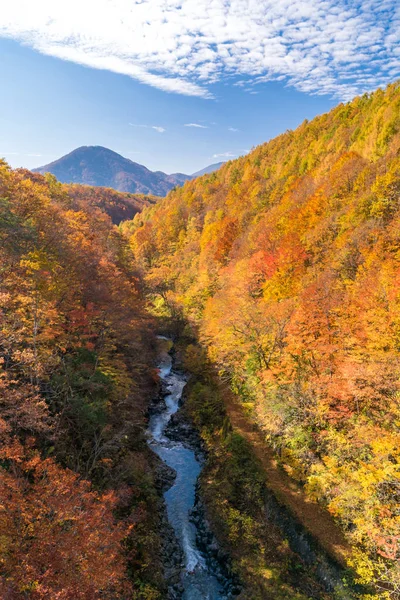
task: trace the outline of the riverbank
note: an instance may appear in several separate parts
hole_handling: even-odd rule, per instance
[[[288,487],[288,497],[294,504],[301,491],[289,484],[290,478],[282,471],[282,486],[278,488],[278,475],[272,478],[262,459],[262,445],[253,444],[253,428],[227,400],[228,391],[221,385],[207,365],[200,347],[179,343],[179,350],[184,367],[191,372],[192,376],[185,390],[186,400],[183,409],[199,431],[207,450],[207,461],[200,478],[200,495],[204,504],[206,517],[216,534],[221,549],[230,551],[233,561],[233,570],[243,583],[243,590],[240,599],[325,599],[337,598],[350,599],[357,597],[355,590],[347,587],[342,580],[350,577],[343,567],[342,538],[333,536],[329,527],[323,532],[336,552],[329,553],[330,546],[321,544],[312,527],[312,513],[303,510],[304,499],[299,499],[297,510],[291,510],[291,505],[283,501],[285,494],[284,482]],[[305,514],[311,522],[310,528],[305,525],[309,522],[302,519]],[[275,487],[270,487],[270,480],[274,481]],[[322,524],[317,515],[318,528]],[[332,521],[326,513],[327,523]],[[276,464],[276,474],[281,470]]]
[[[255,455],[260,462],[266,475],[267,485],[278,501],[288,508],[292,514],[329,555],[343,567],[347,568],[347,561],[350,557],[352,550],[342,531],[327,511],[305,495],[302,489],[279,465],[273,452],[266,443],[262,432],[258,429],[247,419],[238,399],[233,394],[227,385],[220,383],[219,388],[224,400],[224,405],[233,430],[249,442]]]

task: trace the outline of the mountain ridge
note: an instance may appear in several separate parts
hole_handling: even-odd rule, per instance
[[[206,174],[209,174],[220,169],[225,163],[225,161],[212,164],[192,174],[191,177],[194,178],[199,177]]]
[[[32,170],[32,172],[43,174],[50,171],[60,182],[68,184],[80,184],[113,189],[120,192],[137,193],[164,196],[174,187],[183,185],[186,181],[204,173],[209,173],[220,167],[223,163],[211,165],[192,175],[181,173],[167,174],[161,171],[152,171],[145,166],[124,157],[120,154],[102,146],[80,146],[69,153],[52,162]]]

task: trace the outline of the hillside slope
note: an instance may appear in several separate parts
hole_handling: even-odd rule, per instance
[[[113,223],[117,225],[123,221],[132,219],[136,214],[140,212],[146,207],[154,204],[160,199],[156,196],[140,194],[133,194],[125,192],[119,192],[111,188],[95,187],[77,184],[65,184],[65,188],[69,196],[77,202],[87,206],[97,207],[106,213],[111,217]]]
[[[0,160],[0,598],[83,598],[126,599],[146,587],[153,598],[166,590],[161,576],[158,504],[152,472],[154,459],[148,449],[144,434],[147,403],[155,387],[151,326],[140,291],[138,275],[126,242],[108,216],[89,203],[73,201],[59,181],[20,169],[13,171]]]
[[[63,184],[62,188],[71,200],[71,206],[76,210],[90,211],[96,208],[105,213],[110,217],[113,224],[118,225],[123,221],[129,220],[133,219],[136,214],[140,212],[146,207],[154,205],[160,198],[156,196],[140,194],[132,194],[125,192],[119,192],[111,188],[100,187],[77,184]],[[43,175],[21,168],[15,171],[32,182],[43,183]],[[47,181],[49,184],[51,176],[47,175]],[[54,183],[58,183],[54,176]]]
[[[398,598],[400,586],[400,525],[398,512],[400,481],[400,411],[399,407],[400,345],[400,87],[396,84],[361,97],[280,136],[212,174],[188,182],[154,207],[146,209],[123,228],[152,288],[158,309],[176,316],[180,314],[194,326],[210,358],[239,397],[286,471],[303,486],[306,494],[326,507],[340,524],[354,549],[351,562],[363,583],[372,585],[370,598]]]

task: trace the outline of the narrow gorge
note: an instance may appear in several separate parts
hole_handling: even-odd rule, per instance
[[[189,437],[181,434],[176,435],[168,429],[172,416],[178,413],[182,402],[182,393],[187,381],[187,375],[174,367],[172,355],[173,343],[169,338],[158,336],[159,360],[159,370],[162,388],[161,402],[153,407],[148,429],[150,447],[173,472],[174,476],[169,488],[164,494],[168,520],[172,526],[182,553],[175,552],[175,556],[165,557],[169,564],[169,573],[175,574],[175,582],[169,582],[168,593],[171,600],[183,598],[185,600],[227,600],[236,596],[234,584],[222,572],[221,567],[216,560],[210,560],[210,554],[201,552],[198,545],[199,529],[196,525],[196,519],[191,517],[195,511],[197,481],[204,461],[199,444],[194,448]],[[181,570],[180,581],[176,581],[176,572]]]

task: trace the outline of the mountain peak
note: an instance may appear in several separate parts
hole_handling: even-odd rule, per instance
[[[112,188],[118,191],[134,193],[152,194],[163,196],[176,185],[182,185],[189,176],[169,176],[161,172],[153,172],[143,165],[136,163],[109,149],[102,146],[81,146],[55,161],[33,171],[41,173],[52,172],[62,183],[75,183]]]
[[[192,175],[177,173],[168,175],[161,171],[153,172],[143,165],[136,163],[112,150],[102,146],[80,146],[64,156],[48,164],[32,170],[42,174],[49,172],[56,176],[61,183],[74,183],[111,188],[121,192],[148,194],[164,196],[172,189],[197,176],[211,172],[223,164],[212,165]]]

